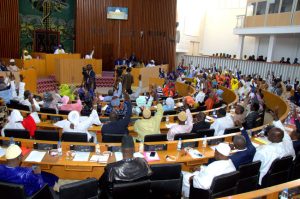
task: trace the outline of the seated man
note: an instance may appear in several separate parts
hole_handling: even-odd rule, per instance
[[[86,133],[88,138],[87,143],[93,136],[95,144],[97,141],[97,137],[95,133],[88,132],[88,129],[93,125],[101,125],[101,122],[97,113],[97,105],[94,105],[93,108],[94,108],[89,117],[80,117],[80,113],[76,111],[71,111],[68,115],[68,120],[64,120],[56,122],[54,125],[63,129],[63,132],[73,132]]]
[[[220,136],[224,134],[224,131],[225,129],[234,127],[234,124],[233,119],[230,113],[226,113],[226,110],[223,108],[222,108],[218,110],[218,117],[213,123],[210,128],[215,130],[214,136]]]
[[[19,70],[20,69],[16,66],[15,61],[14,59],[10,59],[8,69],[10,72],[18,72]]]
[[[134,150],[135,152],[133,139],[131,136],[125,135],[122,140],[121,151],[122,149],[123,160],[117,162],[111,163],[106,166],[103,174],[99,180],[99,185],[104,194],[109,194],[109,189],[113,183],[119,183],[130,182],[147,179],[152,173],[151,169],[147,162],[144,158],[133,158]],[[101,192],[101,199],[103,196],[106,198]]]
[[[235,114],[233,116],[233,120],[235,125],[238,126],[238,124],[243,124],[245,121],[245,116],[244,111],[245,113],[244,109],[245,110],[243,106],[239,105],[236,105],[235,110]]]
[[[152,105],[154,98],[152,95],[154,94],[152,93],[148,96],[140,96],[136,99],[136,103],[137,105],[133,110],[134,114],[139,115],[142,111],[145,107],[146,108],[150,109]]]
[[[186,133],[190,133],[193,127],[193,118],[186,102],[185,100],[184,105],[184,106],[186,110],[185,112],[183,111],[178,114],[178,118],[179,122],[178,125],[175,125],[170,128],[167,135],[167,139],[170,141],[174,140],[175,135],[178,134]]]
[[[101,130],[102,134],[127,134],[129,133],[128,129],[128,125],[130,121],[130,119],[132,112],[132,107],[131,102],[127,93],[123,93],[125,101],[124,103],[127,105],[128,109],[124,118],[120,120],[116,112],[112,111],[110,114],[109,119],[110,117],[110,122],[103,125]]]
[[[164,111],[173,111],[174,109],[175,103],[173,98],[172,97],[168,97],[166,100],[166,104],[164,105],[163,106]]]
[[[111,101],[108,105],[105,111],[105,115],[109,115],[112,111],[116,112],[119,117],[124,117],[126,114],[128,110],[128,108],[126,104],[127,103],[122,103],[120,102],[120,98],[119,98],[115,96],[114,96]]]
[[[239,166],[245,164],[252,162],[256,149],[253,145],[248,135],[246,130],[243,129],[245,128],[241,128],[241,131],[242,135],[238,135],[234,136],[233,141],[233,148],[237,150],[237,152],[233,154],[229,157],[234,165],[236,169],[239,169]]]
[[[258,119],[259,115],[258,111],[259,109],[259,104],[255,103],[252,103],[250,107],[250,111],[245,118],[245,123],[243,125],[245,129],[251,129],[256,127],[256,120]]]
[[[108,90],[108,95],[103,98],[103,101],[106,102],[111,102],[113,95],[113,90],[109,89],[111,90]]]
[[[278,114],[278,109],[275,109],[273,115],[274,118],[273,125],[276,126],[267,132],[268,139],[271,143],[266,145],[262,145],[258,147],[254,156],[253,161],[261,160],[261,163],[259,180],[259,184],[261,185],[263,177],[264,177],[270,168],[270,167],[275,159],[284,157],[288,156],[292,156],[295,157],[295,152],[291,138],[286,132],[283,125],[279,119]]]
[[[64,49],[63,49],[61,44],[59,44],[57,49],[55,50],[54,54],[65,54],[65,53]]]
[[[34,194],[43,187],[47,182],[49,186],[53,187],[58,178],[52,174],[45,173],[41,171],[40,167],[32,168],[21,167],[22,154],[22,150],[18,145],[12,144],[7,148],[5,156],[7,161],[7,165],[1,164],[0,167],[0,181],[3,182],[10,183],[19,184],[24,186],[26,196],[28,197]]]
[[[33,110],[33,105],[36,111],[40,111],[40,107],[38,103],[33,97],[32,93],[28,90],[27,89],[24,93],[24,100],[21,100],[20,103],[24,105],[28,106],[31,111]],[[32,101],[33,103],[30,102]]]
[[[143,141],[145,135],[156,134],[160,134],[160,126],[161,120],[163,116],[163,112],[164,112],[161,104],[158,104],[157,107],[157,111],[155,115],[156,116],[151,117],[151,112],[149,109],[145,108],[143,111],[143,119],[140,119],[135,122],[134,126],[134,130],[138,135],[138,140]]]
[[[212,182],[215,177],[235,171],[236,171],[235,167],[231,160],[229,158],[230,153],[230,149],[229,145],[224,143],[221,143],[216,147],[214,157],[216,161],[215,161],[211,163],[207,166],[201,166],[201,168],[193,173],[185,172],[183,170],[183,185],[182,190],[183,194],[185,197],[189,197],[190,183],[192,180],[193,182],[193,186],[194,188],[203,189],[207,190],[210,189],[211,185]]]
[[[25,129],[29,131],[30,137],[34,137],[36,128],[36,124],[41,122],[38,115],[36,111],[35,113],[35,110],[28,116],[24,119],[19,110],[13,110],[10,115],[8,119],[8,123],[6,124],[5,125],[1,131],[1,134],[3,138],[5,135],[4,130],[7,129]],[[32,101],[31,103],[33,103]]]
[[[206,117],[206,114],[202,112],[199,112],[196,116],[196,120],[194,124],[193,125],[192,132],[196,132],[202,130],[209,129],[210,127],[210,123],[205,121]]]

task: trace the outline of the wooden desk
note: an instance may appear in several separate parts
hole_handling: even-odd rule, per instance
[[[79,54],[57,54],[59,55],[51,54],[47,54],[45,55],[46,67],[46,74],[47,76],[55,74],[56,60],[59,59],[80,59],[81,57],[81,55]]]
[[[45,77],[46,77],[46,63],[44,59],[34,59],[30,60],[25,60],[23,61],[23,65],[24,69],[28,69],[32,68],[36,70],[37,76],[38,78]]]
[[[102,60],[98,60],[92,59],[89,60],[85,59],[56,59],[55,66],[55,75],[57,79],[57,81],[61,84],[81,84],[82,82],[83,77],[82,72],[82,68],[88,64],[92,65],[94,70],[97,75],[101,75],[102,73]]]
[[[296,180],[281,184],[275,186],[269,187],[262,189],[241,194],[231,196],[220,198],[221,199],[248,199],[264,197],[267,199],[278,199],[279,197],[279,193],[283,190],[287,188],[289,189],[293,188],[300,187],[300,179]]]
[[[159,68],[165,69],[163,70],[167,72],[168,72],[169,65],[168,64],[164,65],[161,65],[153,67],[135,68],[132,69],[131,73],[134,79],[134,82],[132,86],[137,87],[138,87],[139,81],[138,79],[139,75],[142,75],[142,83],[143,87],[148,87],[148,86],[153,83],[148,79],[153,78],[158,78],[159,76]]]

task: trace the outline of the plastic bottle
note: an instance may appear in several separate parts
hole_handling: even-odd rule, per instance
[[[101,152],[100,145],[97,141],[95,148],[95,151],[96,155],[100,155]]]
[[[180,137],[177,144],[177,151],[181,151],[182,145],[182,141]]]
[[[15,144],[14,139],[13,137],[10,137],[10,140],[9,145]]]
[[[139,152],[142,153],[144,152],[144,143],[141,141],[139,144]]]
[[[217,110],[213,109],[213,117],[216,118],[217,118],[216,111]]]
[[[206,134],[203,139],[202,146],[204,148],[208,147],[207,146],[207,139]]]
[[[58,156],[62,156],[62,150],[61,141],[59,141],[57,147]]]
[[[166,124],[169,124],[169,115],[167,115],[166,118]]]
[[[285,189],[281,192],[281,194],[279,198],[282,199],[288,199],[289,197],[289,193],[287,188]]]

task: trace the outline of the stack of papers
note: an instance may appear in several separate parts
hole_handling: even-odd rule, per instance
[[[143,154],[139,152],[135,152],[133,156],[136,158],[144,158],[144,155]]]
[[[44,157],[46,153],[47,152],[32,151],[31,152],[25,160],[27,162],[41,162]]]
[[[107,162],[109,158],[109,154],[106,154],[102,155],[94,155],[90,158],[90,162],[96,162],[103,163],[107,163]]]
[[[73,160],[74,161],[78,161],[82,162],[86,161],[86,163],[89,159],[90,152],[76,152],[75,156]]]
[[[202,158],[204,157],[199,151],[195,149],[192,149],[188,151],[188,153],[193,159]]]

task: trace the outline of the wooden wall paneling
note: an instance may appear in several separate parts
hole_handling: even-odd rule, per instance
[[[103,70],[113,70],[114,66],[114,61],[118,58],[128,57],[134,52],[139,59],[145,62],[153,58],[158,63],[164,62],[174,66],[175,62],[175,45],[176,23],[176,0],[141,0],[143,1],[129,0],[76,0],[76,51],[84,54],[90,51],[95,45],[95,58],[99,58],[103,60]],[[108,6],[117,6],[128,7],[129,13],[129,19],[126,21],[110,20],[106,19],[106,10]],[[118,48],[119,38],[119,26],[120,28],[120,49]],[[141,31],[145,32],[141,38]]]
[[[0,57],[13,58],[19,58],[19,29],[20,31],[19,24],[19,13],[18,0],[1,0],[0,3],[0,49],[1,49],[0,53]]]

